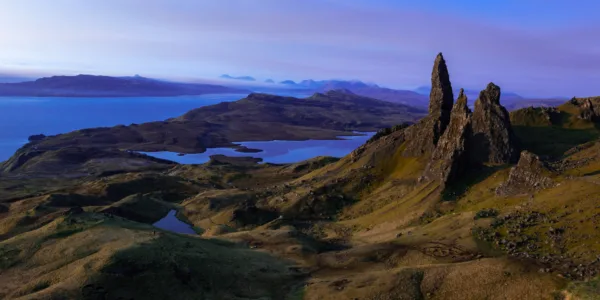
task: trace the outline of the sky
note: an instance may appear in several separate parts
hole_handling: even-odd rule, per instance
[[[272,78],[276,80],[329,79],[357,79],[393,88],[409,89],[430,84],[431,67],[437,52],[443,52],[455,88],[483,89],[490,80],[505,89],[522,95],[539,97],[600,95],[600,25],[596,20],[600,1],[516,0],[425,0],[421,1],[397,0],[115,0],[90,1],[69,0],[0,0],[0,77],[90,74],[121,76],[137,74],[149,77],[187,81],[216,78],[225,73],[236,76],[249,75],[261,80]]]

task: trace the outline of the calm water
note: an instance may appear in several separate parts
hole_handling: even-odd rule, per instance
[[[318,156],[324,156],[343,157],[366,142],[375,133],[367,132],[360,136],[349,136],[339,137],[343,140],[318,140],[296,141],[282,141],[236,142],[236,144],[240,144],[249,148],[263,150],[262,152],[252,153],[247,153],[237,152],[233,149],[229,148],[212,148],[201,154],[188,154],[183,156],[179,156],[174,152],[143,152],[146,154],[156,157],[170,160],[185,164],[199,164],[207,162],[211,155],[220,154],[236,157],[245,157],[249,156],[253,157],[262,158],[263,162],[276,163],[292,163],[312,158]]]
[[[178,233],[189,234],[196,234],[196,233],[189,224],[183,222],[179,220],[176,216],[176,210],[171,210],[164,218],[160,220],[153,224],[153,226],[166,230]]]
[[[108,126],[163,120],[181,115],[192,109],[222,102],[235,101],[245,97],[245,94],[221,94],[219,95],[183,96],[173,97],[132,97],[110,98],[34,97],[0,97],[0,161],[6,160],[20,147],[26,143],[29,135],[38,134],[52,135],[85,128]],[[210,155],[221,154],[232,156],[250,156],[262,158],[264,162],[279,163],[297,162],[317,156],[326,156],[343,157],[365,142],[373,133],[367,133],[363,136],[345,137],[341,140],[315,141],[317,140],[298,141],[239,142],[248,148],[265,150],[258,153],[241,153],[229,148],[210,149],[202,154],[194,154],[178,157],[176,153],[162,152],[148,153],[154,156],[171,160],[186,164],[198,164],[208,161]],[[297,94],[287,94],[288,96],[305,97],[309,95]]]
[[[239,100],[247,95],[243,94],[221,94],[219,95],[183,96],[175,97],[136,97],[114,98],[86,98],[42,97],[0,97],[0,161],[6,160],[20,147],[27,142],[27,138],[31,135],[42,133],[48,135],[63,133],[79,129],[124,124],[139,123],[163,120],[181,115],[190,110],[198,107],[215,104],[222,102]]]

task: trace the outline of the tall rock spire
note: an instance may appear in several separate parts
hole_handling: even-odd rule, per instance
[[[450,116],[453,105],[453,94],[448,71],[443,55],[440,52],[435,59],[431,77],[432,88],[430,94],[429,114],[417,124],[409,128],[406,135],[408,142],[405,150],[403,153],[407,156],[418,156],[432,153],[439,139],[444,132],[450,121]]]
[[[440,138],[423,175],[423,179],[435,180],[439,180],[442,186],[452,182],[461,176],[469,165],[468,141],[471,135],[471,112],[467,105],[467,99],[463,89],[461,89],[457,100],[452,109],[449,125]]]
[[[453,93],[448,71],[446,63],[441,52],[440,52],[435,59],[431,77],[431,85],[429,109],[429,115],[445,115],[449,116],[453,106]]]

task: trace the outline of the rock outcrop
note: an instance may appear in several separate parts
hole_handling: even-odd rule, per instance
[[[467,105],[467,98],[464,94],[464,90],[461,89],[459,96],[452,109],[449,125],[439,140],[424,174],[424,177],[430,179],[439,179],[443,185],[451,182],[464,172],[467,167],[469,162],[467,144],[468,140],[471,135],[471,112]]]
[[[553,185],[553,180],[550,178],[551,172],[545,163],[536,155],[527,151],[522,151],[517,165],[511,169],[509,176],[507,181],[497,188],[496,193],[497,195],[506,196],[548,188]]]
[[[471,141],[472,153],[472,162],[478,164],[484,163],[503,164],[516,162],[518,155],[518,149],[516,143],[516,138],[513,133],[508,112],[499,102],[501,93],[500,88],[491,82],[485,90],[481,91],[478,99],[475,103],[472,119],[473,137]]]
[[[442,135],[449,123],[453,102],[453,94],[447,66],[442,54],[440,52],[435,59],[431,78],[432,88],[430,94],[429,114],[414,126],[407,129],[406,134],[408,143],[403,155],[410,156],[417,156],[433,152],[438,141]]]
[[[458,178],[471,168],[486,164],[500,164],[517,162],[518,150],[509,115],[507,111],[500,103],[500,88],[491,82],[485,90],[481,91],[472,113],[467,105],[467,98],[462,88],[457,101],[453,106],[453,95],[447,67],[441,52],[435,59],[432,75],[432,87],[430,96],[429,115],[424,118],[416,124],[402,130],[402,136],[405,140],[403,156],[423,156],[431,158],[419,180],[439,180],[441,185],[445,186]]]
[[[579,113],[578,117],[585,120],[590,121],[600,121],[600,97],[589,97],[587,98],[572,98],[569,103],[574,105],[579,108]]]
[[[560,125],[561,119],[561,113],[554,107],[527,107],[509,113],[512,126],[547,126]]]

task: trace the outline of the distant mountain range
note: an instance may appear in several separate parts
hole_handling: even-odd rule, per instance
[[[254,89],[250,86],[243,86],[246,88],[265,93],[270,93],[279,94],[283,92],[288,92],[312,94],[316,92],[321,93],[333,90],[346,90],[360,96],[369,97],[389,102],[423,108],[427,107],[429,98],[416,92],[407,90],[397,90],[381,87],[376,84],[366,83],[356,80],[347,81],[343,80],[316,80],[309,79],[298,82],[291,80],[280,81],[277,85],[269,86],[258,86]],[[276,83],[271,79],[267,79],[265,83]]]
[[[281,81],[280,84],[292,85],[296,85],[296,83],[294,81],[290,80],[283,80],[285,81]]]
[[[238,77],[231,76],[227,74],[224,74],[220,76],[220,78],[227,79],[237,80],[250,81],[256,81],[256,79],[250,76],[236,76]]]
[[[318,80],[309,79],[298,82],[291,80],[284,80],[279,82],[279,86],[283,86],[295,92],[304,92],[308,93],[319,92],[326,92],[332,90],[346,90],[358,95],[400,104],[408,105],[420,108],[427,108],[429,101],[430,86],[422,86],[412,90],[405,90],[385,88],[373,83],[367,83],[357,80]],[[565,102],[566,98],[559,97],[551,98],[525,98],[513,92],[507,91],[502,91],[501,103],[508,109],[513,110],[533,105],[538,106],[554,106],[559,105]],[[465,89],[465,94],[470,104],[474,103],[479,95],[480,91],[475,89]],[[267,88],[261,87],[261,92],[269,92],[276,93],[281,92],[280,88]],[[454,92],[456,97],[459,91],[457,88]],[[270,78],[268,83],[275,83]]]
[[[375,84],[354,80],[315,80],[309,79],[298,82],[291,80],[285,80],[276,85],[274,80],[268,79],[263,83],[250,76],[243,76],[235,77],[225,74],[220,78],[230,80],[231,84],[221,82],[217,84],[207,83],[183,83],[166,81],[143,77],[139,75],[132,76],[118,77],[87,75],[45,77],[32,81],[5,83],[0,83],[0,96],[29,96],[94,97],[168,96],[211,94],[224,93],[244,93],[257,92],[277,94],[305,94],[322,93],[333,90],[344,90],[360,96],[421,108],[427,108],[429,101],[429,86],[423,86],[413,90],[403,90],[386,88]],[[549,98],[537,99],[525,98],[513,92],[502,92],[501,102],[507,109],[512,110],[533,105],[538,106],[555,106],[564,102],[567,98]],[[464,91],[471,103],[475,102],[480,92],[476,90],[468,89]],[[233,81],[246,82],[245,84],[234,84]],[[458,96],[458,90],[453,93]]]
[[[138,75],[130,77],[118,77],[87,75],[79,75],[75,76],[56,76],[41,78],[34,81],[29,81],[17,83],[0,83],[0,96],[38,96],[43,97],[48,96],[71,97],[120,97],[143,96],[168,96],[193,95],[223,93],[249,93],[250,91],[242,89],[209,84],[178,83],[146,78]]]

